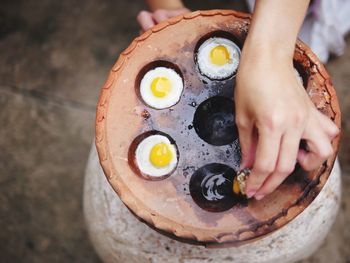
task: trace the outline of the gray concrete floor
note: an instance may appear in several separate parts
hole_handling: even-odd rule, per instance
[[[143,6],[142,1],[112,0],[64,0],[60,1],[14,0],[2,0],[0,6],[0,185],[0,262],[100,262],[89,241],[85,227],[82,212],[82,190],[84,170],[93,135],[95,107],[100,88],[104,82],[108,72],[118,55],[137,34],[139,29],[135,21],[136,14]],[[350,85],[350,38],[344,57],[334,59],[327,65],[336,86],[343,112],[343,138],[340,157],[344,173],[343,179],[344,191],[341,211],[333,228],[323,247],[311,258],[302,262],[350,262],[350,228],[346,226],[350,218]],[[232,8],[243,10],[244,6],[236,1],[194,1],[187,1],[191,9]]]

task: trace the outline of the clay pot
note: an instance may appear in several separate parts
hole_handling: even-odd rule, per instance
[[[130,212],[118,197],[106,179],[100,165],[94,144],[88,162],[85,178],[84,195],[84,210],[86,222],[91,240],[100,258],[107,263],[214,263],[288,263],[303,259],[311,255],[322,243],[335,219],[340,204],[341,176],[338,163],[336,162],[331,174],[321,191],[308,207],[289,223],[275,231],[260,238],[246,242],[237,247],[222,248],[216,249],[179,242],[162,234],[147,226]]]
[[[206,39],[213,36],[223,36],[232,40],[242,48],[249,26],[251,16],[247,14],[224,10],[199,11],[173,18],[152,28],[136,39],[130,45],[121,55],[113,68],[103,89],[98,104],[96,122],[96,144],[100,162],[110,185],[119,196],[109,193],[105,200],[102,192],[109,191],[107,186],[97,189],[90,183],[94,180],[101,184],[101,179],[87,179],[85,191],[85,206],[92,236],[96,235],[100,237],[102,229],[106,235],[117,235],[112,229],[113,224],[97,230],[91,225],[105,223],[113,220],[120,223],[124,216],[103,214],[103,218],[94,212],[97,208],[104,213],[113,208],[107,208],[111,202],[119,207],[113,200],[119,197],[135,216],[159,232],[183,242],[214,247],[221,246],[255,246],[271,240],[271,236],[283,232],[281,227],[293,220],[309,206],[321,191],[329,178],[337,154],[331,157],[318,169],[311,173],[297,171],[286,180],[276,191],[260,201],[251,200],[239,202],[221,212],[214,212],[203,209],[195,203],[190,193],[189,184],[191,177],[200,167],[209,163],[222,163],[237,169],[240,161],[238,138],[228,145],[216,146],[202,141],[196,130],[191,128],[193,117],[200,103],[214,96],[229,98],[233,96],[234,77],[220,82],[203,79],[198,71],[195,56],[198,45]],[[156,181],[148,180],[137,174],[133,168],[130,151],[136,137],[153,130],[164,132],[174,139],[179,150],[179,162],[176,170],[170,177]],[[293,61],[302,78],[306,89],[316,107],[335,122],[340,128],[340,112],[335,92],[329,77],[324,67],[306,45],[298,40]],[[140,98],[138,91],[140,78],[144,72],[153,67],[162,65],[176,69],[184,80],[185,88],[180,102],[170,109],[156,110],[145,105]],[[331,211],[321,210],[327,221],[326,231],[334,217],[337,207],[333,201]],[[329,187],[328,192],[333,188],[337,191],[335,195],[339,197],[339,172]],[[279,240],[287,246],[295,243],[300,237],[289,237],[293,242]],[[311,215],[307,214],[298,224],[308,224]],[[336,153],[338,149],[339,139],[337,138],[331,143]],[[304,242],[318,243],[312,238]],[[91,192],[97,191],[95,197],[91,197]],[[91,198],[102,199],[96,203]],[[159,240],[164,238],[154,233]],[[290,231],[295,235],[301,232]],[[209,152],[210,159],[204,153]]]

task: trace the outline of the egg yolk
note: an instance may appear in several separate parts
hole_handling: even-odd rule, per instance
[[[172,151],[166,143],[158,143],[153,146],[150,152],[150,161],[155,167],[160,168],[164,167],[170,164],[171,161],[173,157]]]
[[[226,47],[222,45],[218,45],[211,50],[210,55],[210,59],[213,64],[218,66],[222,66],[228,63],[229,63],[230,57],[230,55]]]
[[[158,77],[154,79],[151,84],[151,90],[154,96],[160,98],[162,98],[166,96],[170,93],[172,86],[171,82],[168,78],[164,77]]]
[[[236,194],[240,194],[240,189],[239,184],[236,178],[234,178],[233,187],[233,192]]]

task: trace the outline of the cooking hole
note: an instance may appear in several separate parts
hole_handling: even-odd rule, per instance
[[[179,158],[179,152],[175,141],[168,135],[159,131],[148,131],[136,137],[129,147],[128,158],[129,165],[136,174],[150,180],[161,180],[170,176],[176,169]]]
[[[210,98],[200,104],[197,109],[194,116],[193,125],[199,137],[208,143],[213,145],[220,146],[230,144],[234,142],[238,137],[238,131],[235,123],[234,110],[234,103],[232,100],[225,97],[216,96],[211,98]]]
[[[136,86],[136,92],[139,98],[143,103],[152,108],[159,110],[169,108],[173,106],[178,103],[181,97],[184,87],[183,76],[178,66],[168,61],[159,60],[150,63],[143,67],[143,68],[139,73],[136,79],[135,88]]]
[[[230,167],[224,164],[216,163],[211,163],[206,165],[205,165],[195,171],[191,177],[189,187],[191,196],[196,204],[203,209],[210,212],[222,212],[230,209],[236,204],[245,200],[242,196],[234,194],[233,189],[233,181],[237,173]]]

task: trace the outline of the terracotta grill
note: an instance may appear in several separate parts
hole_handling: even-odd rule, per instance
[[[194,116],[202,114],[201,104],[209,102],[218,105],[234,105],[233,91],[235,84],[235,76],[221,81],[214,81],[201,77],[195,58],[199,44],[211,37],[224,37],[233,41],[241,48],[244,44],[251,18],[248,14],[225,10],[211,10],[194,12],[173,18],[152,28],[136,38],[121,55],[111,71],[107,81],[104,86],[98,104],[96,122],[96,143],[101,164],[108,181],[123,202],[138,218],[162,233],[186,242],[209,245],[238,245],[268,234],[289,222],[304,210],[315,198],[327,181],[335,160],[339,142],[339,137],[332,142],[335,154],[316,170],[308,174],[298,167],[278,189],[260,201],[243,198],[216,204],[212,207],[200,204],[196,197],[196,189],[191,189],[190,183],[201,167],[211,164],[221,164],[237,172],[240,160],[240,151],[237,133],[230,143],[223,145],[214,145],[202,140],[198,134],[201,130],[201,122],[205,122],[205,117],[197,119],[198,124],[194,124]],[[340,111],[336,95],[329,76],[322,64],[306,45],[298,41],[295,49],[294,64],[313,103],[340,128]],[[148,134],[162,132],[171,137],[176,143],[179,155],[177,168],[171,175],[160,180],[150,180],[139,175],[138,171],[134,164],[134,149],[140,138]],[[161,110],[153,109],[144,104],[138,92],[140,80],[146,71],[157,66],[170,67],[179,73],[184,83],[184,89],[180,101],[173,107]]]

